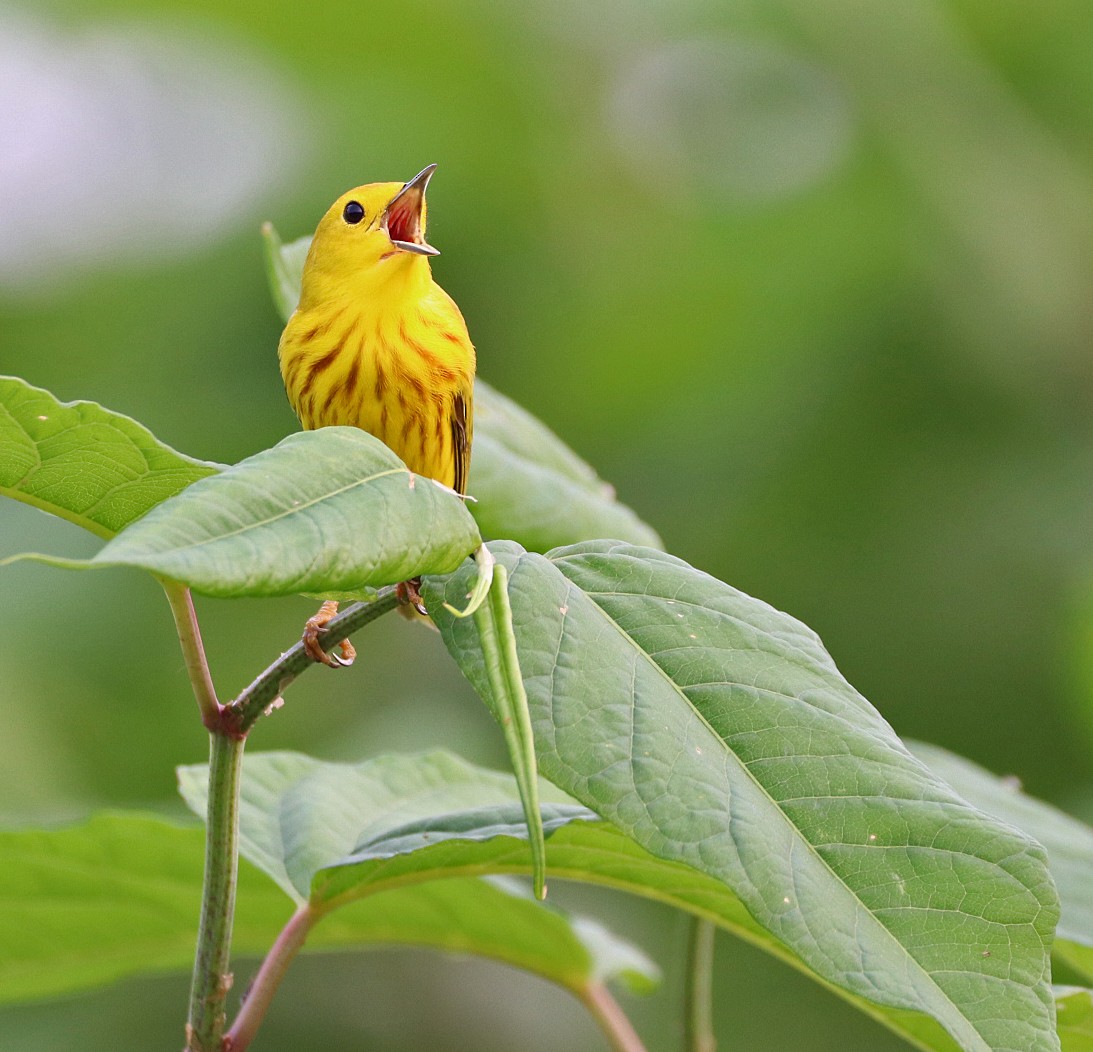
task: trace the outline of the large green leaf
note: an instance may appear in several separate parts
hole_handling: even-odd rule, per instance
[[[1048,866],[1060,896],[1061,912],[1052,949],[1055,954],[1093,980],[1093,829],[1059,810],[1022,792],[1012,779],[998,777],[970,761],[938,747],[922,743],[908,743],[911,751],[964,798],[982,810],[1004,820],[1037,840],[1047,852]]]
[[[484,536],[515,539],[529,550],[542,551],[558,545],[605,536],[658,547],[661,542],[656,533],[616,498],[613,489],[539,420],[482,381],[476,379],[474,403],[474,439],[468,490],[477,499],[471,509]],[[300,277],[311,239],[306,237],[283,245],[271,224],[263,227],[271,292],[282,318],[287,321],[299,298]]]
[[[1056,1049],[1048,954],[1059,905],[1039,845],[967,804],[909,753],[874,708],[842,678],[816,636],[801,623],[661,552],[610,542],[593,542],[539,556],[505,543],[490,546],[508,570],[518,651],[533,720],[540,770],[558,786],[615,824],[658,858],[686,863],[731,888],[761,928],[822,980],[875,1004],[935,1018],[962,1048]],[[448,646],[480,693],[489,694],[473,625],[438,613],[436,619]],[[466,573],[427,586],[452,600],[467,590]]]
[[[409,579],[421,573],[452,571],[479,543],[478,530],[463,503],[452,491],[411,473],[385,444],[357,428],[341,427],[293,434],[275,446],[197,483],[158,506],[107,544],[85,564],[49,559],[66,565],[138,567],[183,583],[204,594],[224,597],[289,595],[304,592],[353,592]]]
[[[190,484],[219,470],[220,465],[194,460],[161,443],[147,429],[130,418],[85,401],[62,403],[48,392],[14,377],[0,377],[0,493],[33,505],[108,538]]]
[[[0,832],[0,901],[0,1002],[17,1002],[75,991],[136,974],[191,968],[200,895],[204,837],[200,827],[183,827],[151,815],[108,813],[71,828]],[[495,879],[466,878],[403,885],[330,914],[310,933],[306,950],[403,944],[490,957],[533,972],[577,991],[592,981],[618,977],[641,989],[656,979],[656,968],[637,950],[591,921],[567,916],[532,901],[522,889]],[[284,895],[256,870],[242,864],[232,949],[236,954],[257,955],[267,951],[291,912]]]

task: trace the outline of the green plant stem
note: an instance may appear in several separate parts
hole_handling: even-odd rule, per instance
[[[299,907],[282,930],[266,957],[246,994],[241,1008],[223,1042],[223,1052],[243,1052],[250,1044],[292,960],[304,943],[312,928],[321,915],[305,903]]]
[[[289,962],[304,940],[316,916],[304,909],[291,920],[267,958],[253,991],[229,1035],[232,1043],[224,1044],[226,998],[231,987],[230,954],[238,865],[238,833],[240,782],[244,746],[248,730],[296,677],[314,664],[299,641],[275,661],[228,705],[221,705],[216,698],[189,590],[173,582],[162,582],[172,608],[193,690],[210,736],[210,765],[206,831],[205,875],[187,1029],[187,1052],[223,1052],[227,1048],[245,1049],[258,1026]],[[373,601],[351,605],[329,623],[322,641],[329,648],[398,604],[394,587],[382,590]]]
[[[226,1021],[225,1004],[232,980],[229,964],[237,878],[239,802],[240,781],[245,738],[214,730],[210,735],[210,761],[204,882],[201,913],[191,992],[187,1037],[187,1052],[221,1052],[221,1039]]]
[[[713,923],[705,919],[696,916],[689,918],[689,929],[685,994],[685,1052],[716,1052],[716,1039],[714,1034],[712,1016],[712,982],[715,928]]]
[[[230,703],[225,707],[224,718],[232,724],[235,733],[245,735],[254,723],[301,673],[316,665],[304,649],[302,642],[297,642],[266,669]],[[323,632],[322,643],[325,649],[330,650],[351,634],[382,615],[396,608],[398,604],[397,594],[393,586],[379,590],[373,600],[351,604],[330,621]]]
[[[291,958],[303,942],[315,916],[302,910],[282,933],[263,966],[255,1000],[247,1002],[229,1036],[234,1044],[223,1044],[226,1016],[225,1005],[232,978],[229,968],[238,865],[238,830],[240,785],[243,751],[248,730],[296,677],[314,664],[300,641],[280,656],[228,705],[221,705],[216,697],[190,592],[177,582],[161,580],[173,613],[190,681],[204,722],[210,733],[210,763],[206,831],[205,870],[201,912],[186,1034],[188,1052],[224,1052],[224,1048],[245,1048],[261,1020]],[[322,638],[328,649],[398,604],[395,588],[382,589],[373,600],[348,607],[330,622]]]
[[[603,1030],[615,1052],[645,1052],[645,1048],[640,1038],[625,1014],[606,986],[602,982],[593,981],[583,991],[578,992],[578,996]]]
[[[189,588],[172,580],[160,579],[172,611],[187,670],[204,725],[212,732],[218,724],[221,710],[208,666],[201,634]]]

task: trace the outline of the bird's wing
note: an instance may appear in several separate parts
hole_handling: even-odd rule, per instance
[[[451,423],[454,463],[454,479],[453,488],[461,494],[465,495],[470,458],[473,413],[471,392],[468,390],[454,394],[452,405]]]

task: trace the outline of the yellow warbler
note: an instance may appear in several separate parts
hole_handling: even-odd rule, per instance
[[[412,470],[465,494],[472,435],[475,352],[457,304],[432,279],[429,257],[439,253],[425,241],[426,212],[425,191],[436,166],[431,164],[407,183],[376,183],[357,187],[336,200],[318,224],[303,270],[300,300],[283,333],[279,345],[280,368],[290,402],[306,430],[334,424],[358,426],[384,441]],[[344,662],[323,653],[317,634],[336,612],[337,604],[327,603],[309,623],[303,640],[311,656],[332,665],[352,661],[352,647],[343,643]],[[423,612],[416,582],[406,582],[399,594]]]

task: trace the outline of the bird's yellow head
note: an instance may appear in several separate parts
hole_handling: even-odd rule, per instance
[[[354,188],[343,195],[329,208],[317,227],[304,268],[301,305],[327,296],[351,292],[365,294],[370,290],[376,291],[394,281],[430,280],[428,257],[440,253],[425,241],[426,214],[425,191],[436,166],[432,163],[407,183],[373,183]]]

